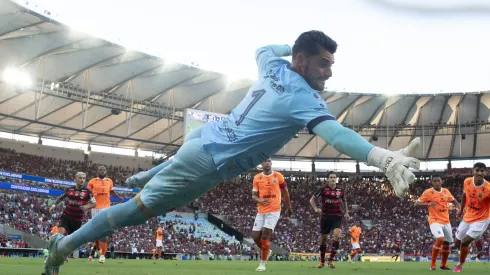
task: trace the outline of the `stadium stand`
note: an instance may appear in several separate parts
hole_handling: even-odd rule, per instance
[[[430,185],[426,179],[421,179],[411,187],[409,196],[402,200],[395,198],[388,183],[353,180],[344,182],[353,220],[363,220],[363,234],[361,240],[361,247],[365,253],[391,254],[391,244],[397,231],[402,235],[402,247],[406,254],[429,253],[432,242],[432,236],[428,228],[426,218],[426,209],[413,207],[413,201]],[[287,251],[292,252],[314,253],[318,251],[319,227],[319,217],[313,214],[308,202],[313,192],[323,183],[310,176],[300,176],[293,179],[286,178],[295,214],[293,219],[282,217],[271,240]],[[164,245],[167,252],[196,254],[210,252],[222,255],[249,254],[251,251],[204,219],[195,220],[187,217],[170,216],[162,219],[164,226]],[[48,239],[51,228],[61,215],[62,207],[50,215],[47,210],[57,197],[47,195],[8,190],[0,190],[0,200],[4,202],[0,207],[0,223],[4,223],[26,232]],[[226,181],[200,198],[198,204],[201,211],[223,216],[231,223],[232,227],[249,237],[257,206],[251,201],[251,179],[248,175],[230,181]],[[75,171],[83,170],[88,167],[89,175],[95,176],[97,164],[49,158],[16,152],[12,150],[2,149],[0,156],[0,170],[71,180]],[[130,252],[133,245],[149,253],[154,247],[154,232],[160,222],[156,219],[152,219],[145,225],[123,229],[112,236],[116,250]],[[467,175],[468,169],[452,169],[444,179],[444,184],[460,201],[462,182]],[[62,190],[64,186],[39,182],[8,178],[3,181],[15,184]],[[111,174],[119,178],[118,183],[134,170],[119,166],[107,166]],[[347,234],[343,234],[342,250],[349,251],[350,243]],[[124,198],[132,198],[136,193],[128,192],[119,192]],[[351,224],[345,220],[343,226],[345,232]],[[452,210],[453,231],[457,223]],[[183,212],[190,212],[189,207],[177,210]],[[414,227],[423,229],[414,231]]]

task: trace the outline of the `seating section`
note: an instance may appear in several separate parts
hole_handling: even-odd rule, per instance
[[[390,253],[392,243],[397,232],[402,236],[402,248],[406,253],[413,254],[420,252],[424,254],[429,253],[433,243],[433,238],[428,226],[426,209],[414,207],[414,202],[424,190],[431,187],[428,179],[419,179],[410,189],[409,195],[402,199],[395,197],[389,183],[380,181],[357,181],[343,182],[352,220],[348,222],[345,218],[342,225],[343,233],[340,247],[346,251],[350,250],[350,243],[347,230],[355,221],[364,221],[361,239],[361,246],[364,251],[370,253]],[[286,178],[295,216],[289,218],[283,213],[271,240],[290,252],[317,252],[319,248],[320,216],[313,213],[309,201],[312,195],[324,182],[308,177]],[[247,253],[249,248],[243,247],[235,240],[205,220],[174,216],[162,218],[164,229],[164,244],[166,252],[204,253],[208,251],[220,254],[234,254]],[[47,210],[57,197],[48,195],[0,189],[0,223],[6,223],[18,229],[35,234],[45,239],[49,238],[49,233],[55,222],[59,220],[63,207],[61,206],[51,215]],[[256,213],[256,205],[251,201],[252,178],[250,175],[224,182],[198,199],[197,205],[201,211],[224,216],[237,229],[247,237],[251,237],[251,230]],[[0,149],[0,170],[65,180],[73,180],[75,171],[88,171],[88,178],[96,176],[96,169],[99,164],[61,160],[18,153],[12,150]],[[118,250],[131,252],[132,244],[148,252],[155,247],[155,231],[159,223],[159,219],[152,219],[144,225],[122,229],[113,236],[112,240]],[[444,176],[444,187],[449,189],[457,199],[461,202],[462,184],[466,177],[451,170],[451,176]],[[107,165],[109,177],[115,178],[118,185],[122,184],[127,176],[138,171],[125,167]],[[63,189],[63,186],[5,178],[1,180],[11,183],[55,189]],[[453,232],[459,223],[455,216],[455,211],[450,211]],[[120,193],[123,197],[132,198],[136,193]],[[188,207],[178,210],[191,212]]]

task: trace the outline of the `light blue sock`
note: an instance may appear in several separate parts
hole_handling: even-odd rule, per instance
[[[325,141],[332,146],[338,151],[358,161],[367,162],[369,152],[375,147],[360,135],[354,131],[343,126],[335,120],[327,120],[320,123],[313,128],[313,132],[321,137]]]
[[[137,206],[135,199],[131,199],[125,203],[119,204],[111,207],[98,213],[97,215],[69,236],[63,238],[58,244],[57,248],[59,253],[66,257],[70,255],[73,251],[82,245],[89,242],[102,239],[112,234],[121,227],[143,224],[149,219],[147,215],[142,212]]]

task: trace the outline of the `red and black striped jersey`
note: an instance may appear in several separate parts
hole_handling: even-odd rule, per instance
[[[341,185],[336,185],[335,188],[331,188],[327,185],[323,185],[313,194],[317,198],[321,198],[322,208],[322,215],[327,216],[342,216],[342,210],[341,206],[344,195],[344,191]]]
[[[85,205],[91,201],[93,201],[93,197],[92,192],[85,187],[78,189],[75,185],[66,189],[64,196],[68,198],[65,209],[63,215],[69,218],[77,221],[81,221],[84,217],[84,211],[80,209],[80,206]]]

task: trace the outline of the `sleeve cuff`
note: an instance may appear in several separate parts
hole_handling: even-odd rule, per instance
[[[324,121],[329,120],[335,120],[335,117],[327,115],[322,115],[324,116],[320,116],[312,120],[307,124],[307,128],[308,128],[310,134],[314,134],[313,131],[314,128],[319,124]]]

